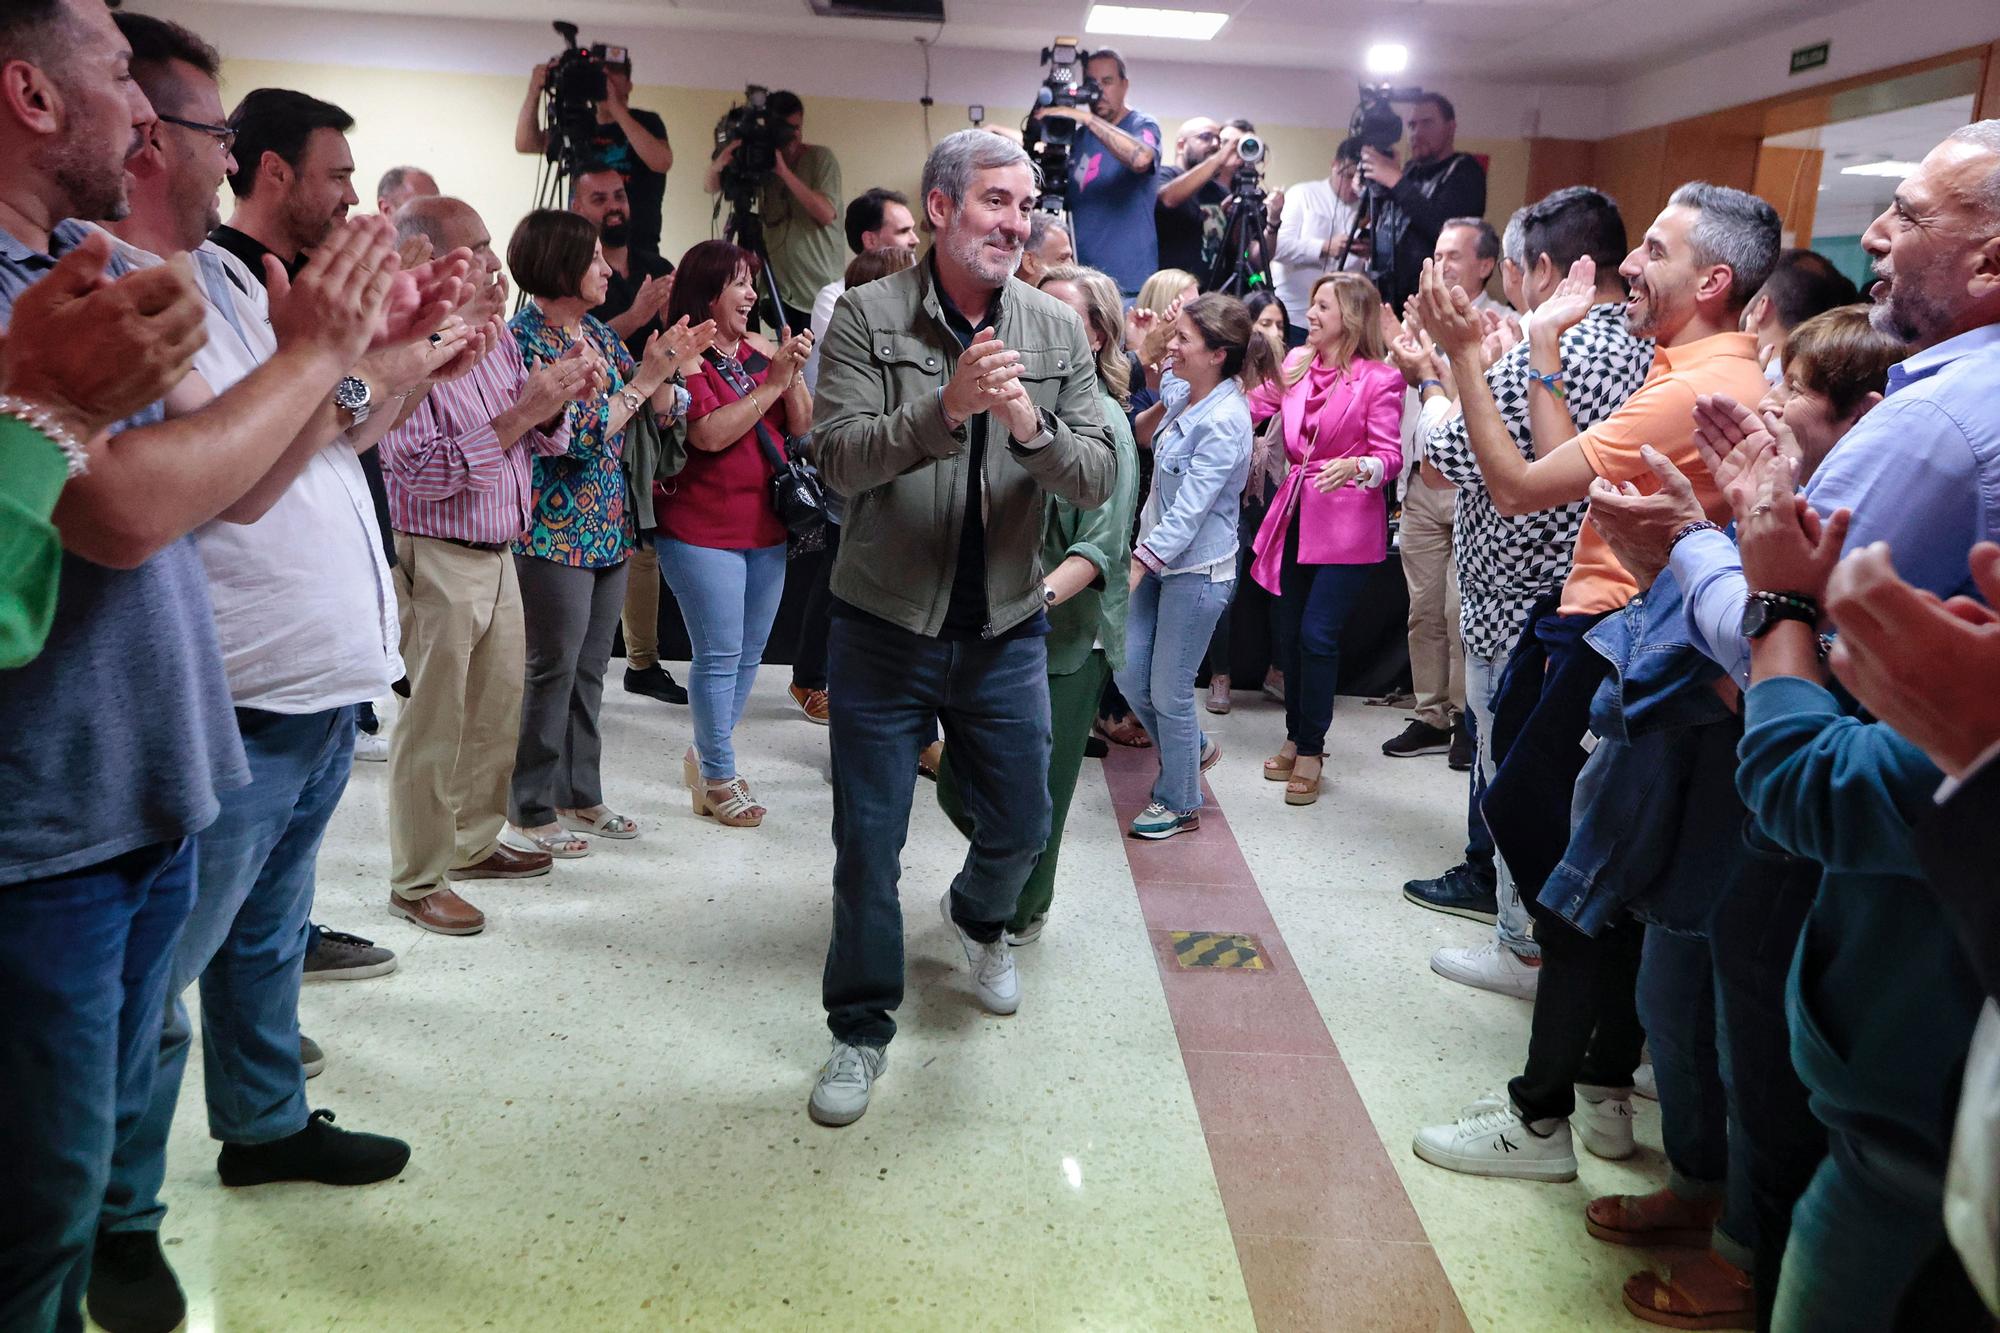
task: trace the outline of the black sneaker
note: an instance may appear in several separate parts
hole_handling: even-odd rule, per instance
[[[173,1271],[164,1258],[157,1231],[98,1232],[87,1289],[86,1307],[92,1320],[108,1333],[169,1333],[186,1319],[186,1300]]]
[[[1434,880],[1411,880],[1405,884],[1403,894],[1408,901],[1431,910],[1489,924],[1496,922],[1498,909],[1495,885],[1462,862]]]
[[[1381,750],[1386,756],[1398,758],[1447,753],[1451,747],[1452,731],[1435,727],[1418,719],[1412,719],[1403,732],[1383,745]]]
[[[396,970],[397,962],[394,952],[356,935],[315,927],[312,941],[304,961],[303,980],[307,982],[363,979],[381,976]]]
[[[1462,715],[1454,721],[1448,752],[1448,766],[1453,771],[1470,773],[1476,761],[1476,743]]]
[[[624,675],[624,687],[627,692],[648,696],[670,704],[687,705],[688,693],[662,666],[656,665],[642,670],[627,668]]]
[[[399,1175],[411,1156],[408,1144],[389,1137],[339,1130],[333,1126],[334,1113],[327,1109],[312,1110],[305,1129],[274,1142],[252,1145],[224,1143],[216,1165],[224,1185],[234,1187],[286,1181],[305,1181],[344,1186],[369,1184]]]

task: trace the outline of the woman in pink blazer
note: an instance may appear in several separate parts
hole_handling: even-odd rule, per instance
[[[1278,651],[1285,682],[1287,740],[1263,768],[1267,779],[1286,782],[1287,804],[1308,805],[1318,798],[1324,748],[1338,676],[1338,647],[1342,628],[1366,587],[1372,568],[1387,557],[1386,486],[1401,470],[1400,420],[1404,401],[1403,376],[1386,362],[1379,319],[1380,297],[1374,285],[1358,274],[1335,273],[1315,284],[1306,318],[1308,342],[1288,359],[1281,382],[1266,382],[1248,396],[1255,422],[1281,413],[1288,468],[1254,542],[1253,578],[1278,598]]]

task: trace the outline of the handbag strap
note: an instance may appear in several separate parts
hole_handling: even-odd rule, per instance
[[[739,401],[753,393],[757,387],[740,360],[711,348],[704,351],[703,355],[738,396]],[[767,462],[777,474],[788,470],[790,458],[776,432],[761,415],[753,425],[753,433]]]

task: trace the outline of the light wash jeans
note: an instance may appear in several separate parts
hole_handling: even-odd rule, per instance
[[[298,1005],[320,842],[351,776],[356,723],[350,706],[299,716],[238,708],[237,718],[251,773],[251,785],[222,793],[220,815],[197,839],[197,896],[176,950],[149,1105],[117,1144],[100,1220],[106,1231],[158,1230],[166,1210],[158,1195],[165,1176],[167,1143],[192,1036],[182,992],[199,979],[204,1081],[210,1136],[224,1143],[259,1144],[282,1139],[307,1127],[308,1110],[299,1050]]]
[[[1493,701],[1500,676],[1506,664],[1510,650],[1488,658],[1467,651],[1464,661],[1467,704],[1474,716],[1479,774],[1483,785],[1491,782],[1495,770],[1492,755]],[[1502,855],[1494,849],[1498,911],[1495,931],[1499,942],[1523,958],[1539,958],[1540,947],[1533,938],[1531,917]]]
[[[704,779],[714,783],[738,776],[732,737],[746,707],[766,643],[782,597],[786,572],[786,545],[750,549],[708,548],[660,536],[654,538],[662,572],[681,610],[694,654],[688,682],[696,749]]]
[[[1179,815],[1201,807],[1200,758],[1206,739],[1199,725],[1195,699],[1195,680],[1215,625],[1234,593],[1235,581],[1213,582],[1205,572],[1159,575],[1148,572],[1133,591],[1128,609],[1126,666],[1115,674],[1118,686],[1156,746],[1162,771],[1153,788],[1153,799]]]

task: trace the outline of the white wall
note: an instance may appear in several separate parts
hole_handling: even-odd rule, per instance
[[[519,75],[560,48],[560,41],[545,23],[485,22],[182,0],[137,0],[136,7],[184,22],[216,43],[228,58]],[[923,92],[923,59],[914,37],[932,30],[914,25],[883,25],[899,36],[877,40],[834,40],[584,25],[582,39],[618,41],[631,47],[639,84],[727,90],[754,81],[812,96],[916,102]],[[1166,122],[1204,113],[1328,129],[1344,126],[1355,105],[1358,74],[1134,61],[1134,104]],[[1456,101],[1462,135],[1484,139],[1551,135],[1584,138],[1600,132],[1607,98],[1603,88],[1445,79],[1436,82]],[[944,47],[932,53],[933,125],[941,132],[962,126],[967,103],[1017,107],[1027,103],[1041,80],[1037,57],[1046,34],[1024,32],[1019,53]]]
[[[1937,55],[1946,51],[2000,40],[2000,3],[1995,0],[1864,0],[1837,12],[1799,22],[1764,37],[1720,46],[1711,53],[1643,74],[1609,90],[1604,125],[1583,137],[1601,139]],[[1830,41],[1829,64],[1806,74],[1791,76],[1787,70],[1791,50]]]

